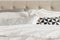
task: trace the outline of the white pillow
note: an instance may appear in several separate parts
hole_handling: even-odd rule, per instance
[[[29,13],[30,17],[29,15],[28,22],[26,23],[31,24],[36,24],[37,20],[41,17],[40,16],[44,15],[44,12],[42,15],[40,12],[46,11],[43,9],[38,10],[40,9],[31,9],[30,11],[29,9]]]
[[[52,11],[47,10],[45,9],[40,9],[42,10],[38,10],[37,12],[40,17],[57,17],[60,16],[60,12]],[[40,16],[40,15],[41,15],[42,16]]]
[[[60,17],[60,12],[49,11],[44,9],[37,10],[32,12],[31,14],[33,13],[33,15],[32,15],[29,23],[31,22],[32,24],[36,24],[38,22],[39,19],[41,21],[40,18],[46,19],[45,18],[50,18],[50,21],[52,17],[53,19],[57,17],[59,21],[59,17]],[[57,19],[54,19],[57,20]],[[51,22],[52,23],[52,21]],[[34,12],[34,13],[33,12]],[[55,22],[56,22],[56,21]],[[43,22],[44,23],[44,22]],[[57,25],[58,25],[58,24]]]
[[[25,11],[21,12],[1,12],[0,15],[0,25],[10,25],[21,24],[25,24],[27,22],[28,12],[23,12]]]

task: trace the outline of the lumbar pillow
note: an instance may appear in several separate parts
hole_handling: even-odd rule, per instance
[[[41,24],[48,25],[46,24],[51,25],[59,25],[60,23],[59,17],[52,18],[51,16],[51,18],[47,17],[48,18],[40,18],[36,21],[39,21],[35,24]]]

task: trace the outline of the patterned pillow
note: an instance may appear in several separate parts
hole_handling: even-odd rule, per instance
[[[48,18],[43,17],[45,18],[40,18],[38,19],[36,24],[41,24],[48,25],[46,24],[51,25],[59,25],[60,23],[60,17],[46,17]]]

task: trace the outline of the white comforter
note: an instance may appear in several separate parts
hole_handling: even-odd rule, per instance
[[[19,25],[7,26],[0,26],[0,40],[60,40],[60,26],[52,25],[39,25],[27,24],[22,24],[24,25]]]

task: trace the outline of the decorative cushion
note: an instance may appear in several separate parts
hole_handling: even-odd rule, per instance
[[[37,23],[35,24],[41,24],[48,25],[46,24],[51,25],[59,25],[60,23],[60,18],[58,17],[52,18],[54,17],[50,18],[48,17],[46,18],[39,18]]]
[[[46,24],[51,25],[59,25],[60,23],[60,12],[49,11],[44,9],[39,10],[38,13],[42,16],[39,16],[40,18],[39,17],[36,24],[41,24],[48,25]]]

